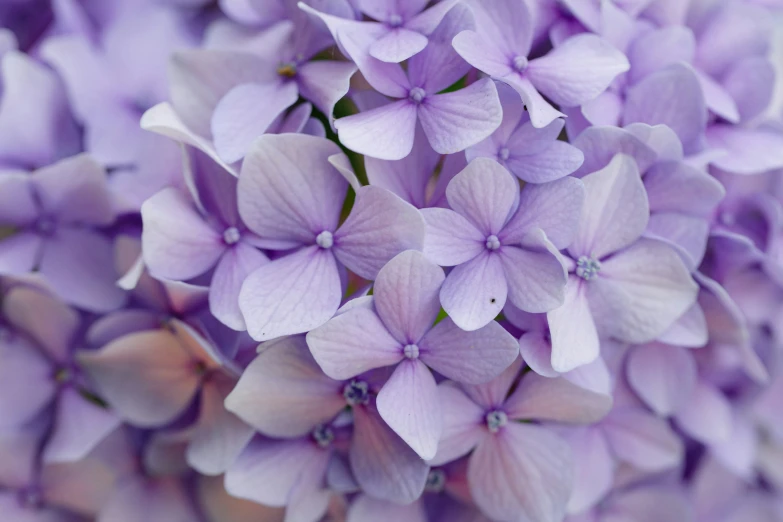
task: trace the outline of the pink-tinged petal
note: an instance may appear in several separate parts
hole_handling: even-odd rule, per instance
[[[552,368],[558,372],[566,372],[593,361],[599,356],[600,344],[596,326],[588,303],[586,286],[578,277],[569,277],[566,285],[563,305],[558,308],[547,313],[552,342]]]
[[[420,343],[421,360],[431,368],[442,375],[461,383],[474,384],[485,383],[497,377],[518,358],[518,344],[511,335],[499,324],[493,321],[480,329],[468,332],[459,328],[452,319],[447,317],[441,321],[427,333]]]
[[[593,423],[604,417],[612,407],[612,396],[596,393],[581,387],[561,377],[554,378],[542,377],[535,373],[530,372],[524,375],[515,391],[511,394],[504,404],[503,408],[510,418],[516,420],[539,420],[583,424]]]
[[[79,228],[60,228],[55,235],[46,241],[39,268],[41,273],[54,291],[64,300],[86,310],[97,312],[105,312],[119,308],[127,298],[125,292],[115,284],[119,276],[114,267],[114,255],[112,242],[107,238],[91,230]]]
[[[100,511],[97,521],[102,522],[144,522],[155,520],[185,521],[198,520],[198,516],[181,481],[175,478],[147,479],[132,477],[120,484],[114,491]]]
[[[601,425],[613,453],[621,460],[629,463],[643,470],[653,472],[661,471],[675,467],[681,462],[684,452],[683,444],[681,440],[671,429],[665,420],[639,409],[631,408],[614,410],[607,418],[603,420]]]
[[[253,436],[254,430],[235,415],[224,407],[224,402],[233,385],[232,381],[217,374],[202,387],[200,403],[200,414],[196,425],[191,434],[186,456],[188,464],[200,473],[208,475],[218,475],[225,472],[234,461]]]
[[[707,108],[713,113],[721,118],[733,123],[739,123],[740,119],[739,111],[735,102],[723,86],[708,76],[698,71],[696,71]]]
[[[8,275],[19,275],[32,272],[38,263],[44,242],[43,238],[35,234],[24,232],[19,232],[0,241],[0,273]]]
[[[474,67],[491,76],[500,78],[513,73],[509,58],[497,45],[480,34],[470,30],[465,30],[456,35],[453,39],[453,47],[464,60]]]
[[[417,343],[431,327],[440,311],[439,292],[445,276],[442,269],[426,259],[422,253],[411,250],[399,254],[380,270],[374,286],[374,303],[378,314],[391,335],[399,342],[404,344]]]
[[[472,0],[466,4],[473,10],[478,33],[502,46],[501,51],[509,58],[519,55],[527,56],[531,48],[533,33],[534,18],[528,5],[510,0],[502,0],[491,2],[483,2],[476,0]]]
[[[319,463],[328,457],[328,453],[306,438],[291,440],[255,440],[250,443],[226,472],[225,483],[227,491],[234,496],[254,501],[265,505],[278,507],[287,505],[291,491],[309,470],[318,467]]]
[[[495,253],[485,250],[475,258],[454,268],[447,277],[440,291],[440,300],[444,309],[460,328],[469,331],[476,330],[488,324],[499,314],[506,302],[508,287],[501,257]]]
[[[510,423],[495,435],[485,438],[472,455],[468,467],[468,479],[474,500],[481,510],[494,519],[509,520],[523,519],[544,522],[555,522],[563,519],[573,480],[572,458],[568,444],[546,428],[538,426]]]
[[[395,63],[399,63],[410,58],[423,50],[427,45],[428,41],[427,37],[417,32],[402,27],[391,30],[372,43],[369,48],[369,54],[374,58],[384,62]]]
[[[558,180],[576,171],[581,165],[584,158],[582,152],[570,144],[560,141],[553,141],[545,150],[538,154],[526,155],[517,155],[512,153],[505,164],[511,172],[524,181],[531,183],[546,183]]]
[[[238,188],[238,206],[243,222],[254,232],[265,239],[313,243],[317,235],[323,231],[334,232],[338,225],[340,213],[348,185],[346,179],[329,162],[329,157],[342,153],[337,145],[327,139],[298,134],[264,135],[254,142],[243,163]]]
[[[327,422],[345,407],[345,400],[340,393],[341,384],[324,375],[314,359],[303,337],[293,336],[276,343],[263,352],[246,368],[237,384],[225,401],[226,408],[266,435],[286,438],[303,436],[311,432],[314,427]]]
[[[393,365],[403,359],[402,345],[389,333],[380,318],[370,309],[359,307],[349,310],[333,318],[323,325],[307,333],[307,343],[314,358],[325,374],[335,379],[348,379],[369,370]]]
[[[647,196],[636,164],[632,158],[624,154],[617,154],[606,167],[583,178],[586,195],[581,217],[578,235],[568,250],[575,256],[585,255],[598,259],[632,244],[642,233],[646,227],[649,219],[649,210]]]
[[[397,435],[385,423],[372,405],[365,407],[354,408],[354,434],[349,456],[355,478],[364,491],[376,498],[402,504],[410,504],[422,494],[430,467]]]
[[[44,211],[57,215],[59,222],[70,223],[82,223],[94,225],[109,225],[114,219],[110,195],[106,181],[106,174],[104,168],[89,156],[84,153],[35,171],[30,179],[39,199],[39,203]]]
[[[157,330],[130,334],[112,342],[97,352],[80,352],[76,358],[96,386],[97,391],[117,412],[121,417],[140,426],[159,426],[172,420],[186,408],[194,396],[200,381],[195,362],[177,336],[166,330]]]
[[[426,257],[441,266],[453,266],[468,262],[485,251],[486,238],[473,224],[460,214],[449,209],[437,208],[425,208],[420,211],[426,222],[423,251]]]
[[[679,426],[692,437],[707,444],[725,442],[729,437],[732,430],[732,416],[731,405],[726,397],[715,386],[702,381],[697,383],[691,394],[685,397],[680,408],[676,411],[675,418]]]
[[[161,191],[144,203],[141,210],[143,223],[142,248],[145,263],[153,275],[163,278],[181,280],[190,279],[207,271],[216,263],[226,248],[219,233],[210,226],[197,212],[195,208],[178,189],[169,188]]]
[[[559,249],[567,247],[572,241],[577,232],[586,193],[583,183],[575,178],[568,177],[540,185],[527,185],[521,192],[518,210],[503,229],[499,237],[503,243],[521,243],[529,233],[538,228],[544,232],[548,240]]]
[[[566,116],[553,107],[538,91],[528,78],[515,72],[513,72],[497,79],[513,87],[519,94],[529,114],[532,125],[536,128],[543,128],[549,125],[558,118]]]
[[[601,268],[601,288],[616,298],[615,302],[622,303],[620,315],[614,319],[611,329],[616,337],[627,342],[638,343],[648,342],[665,332],[674,322],[694,304],[698,293],[698,286],[691,277],[689,271],[677,253],[670,247],[660,242],[645,239],[604,262]]]
[[[526,237],[524,248],[510,247],[502,247],[500,257],[508,287],[508,300],[522,310],[532,313],[541,313],[551,311],[564,303],[564,295],[568,274],[559,259],[560,254],[539,228]]]
[[[211,132],[217,152],[226,163],[233,163],[243,158],[256,138],[264,134],[277,117],[297,101],[299,94],[297,85],[293,81],[281,84],[268,84],[244,83],[232,88],[220,101],[216,106],[211,121]]]
[[[223,477],[213,477],[203,476],[199,478],[197,494],[206,517],[209,522],[281,522],[284,517],[284,509],[266,506],[250,501],[233,497],[225,490]]]
[[[695,216],[708,217],[714,210],[725,195],[726,191],[719,181],[705,172],[694,168],[682,162],[663,162],[655,165],[646,172],[644,178],[644,183],[647,193],[651,211],[656,212],[672,211],[684,213]]]
[[[209,300],[211,313],[225,325],[240,332],[246,328],[238,303],[239,292],[243,283],[250,273],[270,260],[260,251],[242,242],[225,252],[216,266],[210,286]]]
[[[772,99],[775,74],[773,67],[768,57],[757,56],[748,58],[737,63],[731,68],[722,82],[725,89],[736,102],[740,117],[744,121],[748,121],[760,114],[768,107]]]
[[[330,61],[324,60],[309,62],[300,66],[297,71],[300,95],[311,102],[332,122],[335,104],[348,93],[350,86],[350,80],[357,69],[355,65],[349,62]]]
[[[568,107],[576,106],[593,99],[606,90],[616,76],[629,70],[630,65],[626,57],[607,41],[593,34],[583,34],[570,38],[541,58],[532,60],[524,74],[538,90],[557,104]]]
[[[635,39],[628,50],[628,57],[631,64],[629,75],[629,83],[633,84],[673,63],[679,62],[692,63],[695,52],[696,42],[692,30],[681,25],[673,25],[663,27],[648,32]]]
[[[53,368],[50,362],[40,354],[34,346],[21,339],[0,342],[0,355],[4,363],[0,366],[0,423],[2,427],[16,428],[25,424],[34,418],[54,398],[56,391],[55,384],[52,379]],[[8,306],[7,298],[4,304]]]
[[[584,153],[585,161],[576,173],[578,177],[597,171],[607,166],[618,153],[626,154],[634,158],[640,173],[644,173],[656,162],[661,160],[655,150],[629,130],[610,126],[600,126],[596,127],[589,127],[579,134],[572,143]]]
[[[67,388],[60,393],[57,405],[54,430],[43,451],[43,459],[45,463],[74,462],[81,460],[122,423],[121,419],[111,411],[93,403],[83,396],[75,388]]]
[[[363,278],[371,280],[376,278],[380,269],[397,254],[406,250],[421,250],[424,241],[425,227],[424,219],[417,209],[394,194],[380,187],[366,186],[357,191],[354,205],[349,216],[334,235],[334,252],[337,259],[353,272]]]
[[[707,132],[707,140],[710,146],[726,151],[726,154],[716,158],[710,163],[723,170],[740,175],[755,174],[783,167],[783,137],[778,133],[760,129],[752,130],[724,124],[711,125]]]
[[[677,133],[686,151],[696,147],[706,125],[707,113],[700,83],[694,71],[684,64],[676,64],[650,75],[642,81],[628,90],[623,121],[624,125],[636,122],[646,123],[651,125],[666,124]]]
[[[336,260],[331,252],[313,245],[263,265],[250,274],[242,285],[239,295],[239,306],[251,337],[259,342],[286,335],[302,333],[324,324],[338,309],[343,292]]]
[[[477,404],[483,407],[485,410],[496,409],[500,407],[506,399],[507,395],[520,373],[523,363],[522,358],[517,358],[513,363],[494,379],[486,383],[477,385],[462,385],[462,390]]]
[[[31,509],[26,507],[19,501],[18,494],[12,491],[0,493],[0,515],[6,520],[12,520],[15,522],[78,522],[78,520],[74,515],[49,508]]]
[[[466,217],[485,235],[499,234],[515,208],[519,197],[519,183],[508,171],[495,161],[487,158],[476,158],[463,170],[450,181],[446,191],[448,202],[452,209]]]
[[[599,429],[589,427],[575,432],[569,437],[574,463],[574,486],[567,507],[569,513],[581,513],[596,505],[611,490],[614,477],[615,461],[605,438]]]
[[[2,302],[2,309],[3,315],[8,323],[29,336],[34,340],[51,360],[63,363],[67,362],[80,325],[80,317],[75,310],[53,296],[42,290],[27,286],[16,286],[7,291]]]
[[[502,118],[502,109],[494,82],[489,77],[478,81],[465,88],[454,92],[429,96],[418,108],[418,115],[427,138],[434,150],[442,154],[450,154],[460,152],[490,136],[500,125]]]
[[[213,112],[220,101],[231,89],[240,84],[254,83],[263,84],[273,80],[274,67],[270,68],[263,58],[249,53],[208,49],[177,52],[173,55],[169,64],[169,71],[171,104],[186,128],[205,138],[211,138],[211,120]],[[279,25],[269,32],[270,37],[283,39],[293,29],[290,23]]]
[[[429,369],[420,360],[412,359],[401,362],[378,394],[376,401],[378,412],[386,423],[422,458],[426,460],[434,458],[443,428],[442,414],[440,408],[436,382]]]
[[[695,360],[685,348],[656,343],[636,347],[630,352],[627,362],[627,375],[630,386],[652,410],[662,417],[672,415],[683,404],[688,401],[696,386],[697,372]]]
[[[399,160],[407,156],[412,151],[417,119],[417,113],[416,106],[407,100],[402,100],[374,109],[368,110],[336,120],[335,125],[341,142],[350,149],[356,152],[376,158],[387,160]]]
[[[391,502],[375,499],[366,495],[362,495],[353,501],[347,513],[346,522],[365,522],[371,520],[374,522],[396,522],[400,521],[413,522],[427,522],[428,519],[425,511],[423,502],[416,502],[406,505],[401,505]]]
[[[484,428],[484,409],[474,402],[454,383],[444,382],[438,386],[440,405],[443,417],[443,432],[437,448],[437,454],[427,463],[433,466],[438,466],[455,460],[465,455],[478,445],[487,434]]]

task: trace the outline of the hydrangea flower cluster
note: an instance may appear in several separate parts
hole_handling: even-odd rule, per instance
[[[770,0],[12,0],[0,4],[0,450],[0,521],[22,522],[783,522],[783,2]]]

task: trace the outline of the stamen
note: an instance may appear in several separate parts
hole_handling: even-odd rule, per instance
[[[510,156],[510,150],[506,147],[502,147],[498,152],[498,158],[502,161],[507,161]]]
[[[311,436],[318,446],[325,449],[329,447],[335,438],[334,433],[329,426],[323,425],[319,425],[312,431]]]
[[[585,256],[580,256],[577,261],[576,275],[587,281],[594,279],[600,271],[601,267],[601,263],[597,260],[591,257]]]
[[[295,63],[286,63],[280,65],[277,70],[278,75],[285,78],[292,78],[296,76],[297,72],[297,67]]]
[[[63,384],[69,383],[73,378],[74,376],[71,370],[64,367],[57,370],[54,375],[54,380],[56,383]]]
[[[485,421],[490,432],[492,433],[496,433],[503,427],[508,424],[508,418],[506,413],[500,410],[493,410],[486,414]]]
[[[521,73],[527,68],[529,63],[528,59],[524,56],[518,55],[513,58],[512,62],[512,66],[515,71]]]
[[[489,250],[494,251],[499,249],[501,245],[499,239],[495,234],[488,236],[486,240],[486,248]]]
[[[233,245],[237,243],[240,239],[241,235],[239,231],[236,227],[228,227],[223,233],[223,240],[226,245]]]
[[[316,238],[316,242],[318,246],[324,249],[330,249],[333,245],[333,236],[331,232],[327,231],[321,231]]]
[[[425,485],[425,491],[434,493],[438,493],[442,492],[445,488],[446,482],[446,475],[444,471],[440,469],[432,469],[429,473]]]
[[[346,384],[343,390],[343,395],[346,401],[350,406],[354,406],[362,404],[367,404],[369,401],[369,389],[368,382],[353,380]]]
[[[387,23],[389,27],[394,28],[395,28],[399,27],[403,25],[403,20],[401,15],[397,14],[391,14],[388,19]]]
[[[419,347],[415,344],[409,344],[404,347],[404,354],[406,358],[413,359],[417,359],[419,356]]]
[[[426,96],[426,92],[421,87],[415,87],[409,91],[409,99],[416,104],[420,104]]]

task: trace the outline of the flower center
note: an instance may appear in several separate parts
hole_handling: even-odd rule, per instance
[[[524,56],[518,55],[513,58],[512,63],[512,68],[517,72],[521,73],[527,68],[529,63],[528,58]]]
[[[223,240],[226,245],[233,245],[237,243],[240,239],[240,234],[239,230],[235,227],[228,227],[223,233]]]
[[[486,248],[489,250],[494,251],[499,249],[501,245],[500,246],[500,241],[498,237],[495,234],[488,236],[486,240]]]
[[[719,214],[719,219],[721,223],[726,226],[732,226],[736,224],[736,217],[732,212],[724,211]]]
[[[327,231],[323,231],[317,235],[316,240],[316,244],[320,247],[324,249],[330,249],[333,245],[333,236],[331,232]]]
[[[600,271],[601,267],[601,263],[597,260],[591,257],[585,256],[580,256],[577,261],[576,271],[576,275],[587,281],[594,279]]]
[[[285,63],[278,66],[277,70],[277,74],[282,77],[287,78],[292,78],[296,76],[297,72],[297,67],[295,63],[288,62],[290,63]]]
[[[406,358],[411,359],[417,359],[419,356],[419,347],[415,344],[409,344],[404,347],[404,354]]]
[[[510,156],[510,150],[506,147],[502,147],[498,152],[498,158],[502,161],[507,161]]]
[[[445,487],[446,483],[446,476],[444,471],[440,469],[432,469],[429,473],[425,485],[425,491],[435,493],[439,493],[443,491]]]
[[[19,501],[21,505],[29,509],[37,509],[43,507],[43,497],[40,491],[37,487],[29,487],[18,492]]]
[[[369,387],[367,383],[363,381],[353,380],[346,384],[343,390],[343,395],[347,403],[351,406],[355,406],[361,404],[367,404],[369,400]]]
[[[318,446],[325,449],[329,447],[335,438],[334,433],[331,428],[325,425],[320,425],[313,429],[311,436],[312,438]]]
[[[59,384],[66,384],[72,381],[74,377],[73,373],[70,369],[65,367],[60,367],[62,368],[57,369],[53,377],[54,381]]]
[[[393,28],[397,28],[403,25],[403,20],[401,15],[397,14],[391,14],[388,19],[387,23],[389,27]]]
[[[415,87],[409,91],[409,98],[414,104],[419,104],[423,101],[426,96],[426,92],[422,88],[418,87]]]
[[[485,419],[488,428],[491,433],[496,433],[503,427],[508,424],[508,418],[506,413],[500,410],[494,410],[487,413]]]
[[[42,216],[35,224],[36,231],[40,234],[44,236],[49,236],[53,234],[56,227],[56,223],[54,218],[49,216]]]

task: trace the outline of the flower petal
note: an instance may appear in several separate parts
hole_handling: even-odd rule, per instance
[[[689,396],[683,397],[684,401],[675,415],[678,425],[692,437],[706,444],[719,443],[727,441],[732,432],[733,422],[731,405],[722,392],[712,385],[702,381],[697,384]]]
[[[428,42],[427,37],[417,32],[400,27],[391,30],[372,43],[369,47],[369,54],[374,58],[384,62],[395,63],[399,63],[408,59],[420,52],[426,47]]]
[[[656,343],[634,347],[627,359],[627,375],[630,386],[650,408],[662,417],[672,415],[692,394],[696,385],[697,375],[696,362],[686,349],[679,347]]]
[[[653,472],[661,471],[678,466],[683,456],[684,450],[682,441],[671,429],[665,420],[640,409],[629,407],[613,411],[607,418],[603,420],[601,425],[614,454],[622,461],[627,462],[643,470]]]
[[[239,306],[238,299],[241,287],[248,275],[261,266],[269,262],[268,258],[260,251],[241,241],[232,248],[226,250],[216,266],[210,286],[209,301],[211,313],[221,322],[234,330],[241,331],[245,329],[245,324]]]
[[[416,106],[407,100],[401,100],[373,109],[367,110],[336,120],[335,125],[341,142],[348,148],[358,153],[384,160],[399,160],[406,157],[412,150],[418,116]]]
[[[56,396],[56,386],[50,377],[53,369],[49,361],[39,353],[35,347],[22,339],[0,342],[0,353],[3,363],[0,368],[0,424],[5,428],[14,428],[24,425],[34,418]]]
[[[568,275],[559,259],[560,255],[555,246],[551,244],[541,230],[537,229],[527,237],[524,248],[506,246],[501,249],[500,257],[508,287],[508,300],[522,310],[532,313],[541,313],[550,311],[563,304],[565,287]]]
[[[487,434],[484,428],[484,409],[474,402],[457,386],[447,381],[438,385],[438,390],[443,417],[443,433],[438,445],[437,454],[427,463],[433,466],[438,466],[455,460],[470,452]]]
[[[586,285],[581,283],[579,278],[571,276],[568,280],[565,290],[564,304],[558,308],[547,313],[552,341],[552,366],[555,371],[566,372],[593,361],[598,357],[600,350],[600,344],[598,335],[588,302]]]
[[[469,261],[484,252],[486,239],[484,235],[469,221],[461,215],[449,209],[437,208],[427,208],[420,211],[426,223],[423,252],[427,258],[441,266],[455,266]]]

